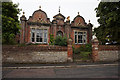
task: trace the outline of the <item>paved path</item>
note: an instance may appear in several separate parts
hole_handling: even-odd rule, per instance
[[[34,68],[36,69],[32,68],[31,69],[29,68],[21,68],[17,69],[9,68],[3,68],[3,78],[118,78],[118,65],[103,65],[99,66],[91,66],[75,67],[65,68],[61,67],[51,68],[53,67],[49,68]]]

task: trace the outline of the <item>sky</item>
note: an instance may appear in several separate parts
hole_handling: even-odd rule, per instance
[[[98,22],[97,21],[98,17],[97,19],[95,9],[97,7],[100,1],[101,0],[12,0],[14,4],[15,3],[18,4],[19,2],[19,8],[23,10],[19,13],[22,13],[18,16],[20,17],[22,15],[23,11],[25,12],[25,16],[26,16],[28,20],[29,16],[32,16],[33,12],[39,9],[39,6],[41,6],[41,9],[46,12],[46,13],[48,17],[48,19],[49,17],[51,21],[53,20],[53,16],[59,13],[58,10],[59,12],[59,5],[60,7],[60,13],[64,15],[66,17],[70,16],[70,20],[73,21],[73,19],[78,15],[78,11],[83,18],[84,18],[86,23],[88,23],[89,19],[90,21],[93,25],[95,27],[99,26]]]

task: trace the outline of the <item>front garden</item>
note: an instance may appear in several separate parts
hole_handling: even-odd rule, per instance
[[[91,55],[92,57],[92,45],[90,44],[84,44],[86,45],[82,45],[78,48],[74,48],[73,46],[73,57],[74,61],[80,61],[87,62],[92,60]]]

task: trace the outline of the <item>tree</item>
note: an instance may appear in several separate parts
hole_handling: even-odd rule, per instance
[[[20,30],[19,24],[18,15],[20,11],[20,9],[18,9],[18,4],[14,4],[11,2],[3,2],[2,5],[2,40],[3,44],[10,44],[14,43],[15,36],[18,32],[19,34],[19,28]]]
[[[118,42],[116,43],[120,44],[120,2],[113,2],[115,3],[109,2],[100,2],[97,8],[95,9],[96,13],[96,17],[99,17],[98,21],[100,25],[100,26],[97,27],[99,28],[95,28],[94,31],[95,34],[99,41],[103,44],[105,44],[107,42],[111,43],[114,42]]]

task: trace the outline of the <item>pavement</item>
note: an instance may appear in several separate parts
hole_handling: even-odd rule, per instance
[[[2,68],[7,69],[40,69],[45,68],[43,69],[48,68],[73,68],[77,67],[75,68],[79,67],[77,68],[82,67],[88,67],[101,66],[118,66],[118,62],[74,62],[70,63],[63,63],[51,64],[47,63],[49,64],[37,64],[39,63],[35,64],[16,64],[10,63],[12,64],[8,63],[10,64],[2,64]]]

